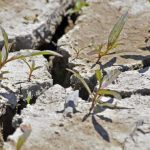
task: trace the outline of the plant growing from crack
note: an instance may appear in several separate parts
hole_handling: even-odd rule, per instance
[[[121,95],[116,91],[108,89],[105,88],[116,79],[121,72],[122,71],[117,70],[111,71],[110,74],[107,75],[103,77],[102,71],[98,69],[95,71],[95,75],[97,80],[97,85],[92,92],[90,88],[88,85],[85,81],[81,76],[80,74],[75,72],[75,71],[68,69],[67,70],[72,73],[78,79],[79,79],[82,84],[83,84],[89,95],[89,100],[92,101],[91,108],[90,106],[89,113],[83,118],[83,122],[91,113],[91,112],[96,110],[97,106],[102,107],[113,109],[123,109],[126,107],[117,106],[117,104],[111,104],[108,102],[103,102],[101,99],[102,96],[112,96],[118,99],[121,99]]]
[[[67,13],[68,14],[70,15],[68,16],[72,16],[73,14],[78,15],[81,13],[83,7],[85,7],[89,6],[89,3],[85,2],[87,1],[80,0],[76,0],[74,8],[69,9]]]
[[[27,96],[26,101],[27,104],[31,104],[31,96],[32,98],[31,93],[30,91]]]
[[[88,46],[81,48],[76,48],[72,46],[71,46],[74,51],[75,55],[76,56],[72,59],[74,60],[80,58],[80,55],[82,51],[89,47],[90,46]]]
[[[48,50],[48,51],[35,52],[31,52],[23,54],[20,54],[9,57],[9,53],[11,49],[13,44],[10,44],[8,40],[8,36],[4,29],[0,26],[0,30],[1,29],[4,41],[4,45],[1,51],[0,52],[0,80],[6,79],[2,76],[5,74],[10,72],[6,71],[2,71],[3,67],[8,63],[15,60],[22,59],[26,59],[24,58],[28,57],[43,55],[52,55],[60,57],[62,57],[62,55],[56,52]],[[32,72],[31,70],[31,75],[33,71],[37,69],[39,69],[35,67],[33,63],[33,66],[31,65],[33,68],[31,68]]]
[[[111,51],[119,46],[122,43],[118,43],[118,39],[123,28],[126,22],[128,15],[128,11],[120,17],[112,29],[110,33],[108,38],[108,42],[106,43],[95,46],[94,45],[94,50],[88,53],[88,54],[92,55],[93,54],[97,54],[97,59],[96,63],[99,63],[100,59],[105,56],[110,54],[110,50]]]
[[[28,81],[30,82],[31,80],[32,75],[33,77],[33,72],[41,68],[43,66],[37,66],[35,65],[35,61],[33,60],[31,60],[31,65],[25,58],[21,59],[26,63],[29,69]]]
[[[30,124],[28,125],[21,125],[20,128],[22,132],[22,133],[19,137],[16,144],[16,150],[20,150],[23,145],[24,144],[31,133],[32,129]]]

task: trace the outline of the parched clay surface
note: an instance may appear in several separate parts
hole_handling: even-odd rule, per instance
[[[150,17],[150,7],[149,3],[145,0],[141,2],[141,1],[130,0],[124,1],[113,1],[105,0],[107,1],[99,0],[94,1],[90,1],[90,6],[83,9],[83,13],[78,19],[74,28],[66,34],[58,41],[58,45],[67,44],[67,45],[61,47],[60,52],[66,54],[63,52],[69,52],[70,56],[69,60],[70,66],[73,66],[75,70],[79,71],[84,77],[87,76],[90,78],[93,74],[93,70],[96,68],[90,69],[97,60],[97,55],[89,54],[92,50],[92,48],[86,48],[82,50],[79,56],[79,59],[74,59],[76,58],[76,54],[72,47],[78,49],[86,47],[92,43],[96,45],[107,42],[107,39],[111,30],[113,26],[117,20],[125,11],[129,10],[129,14],[128,19],[120,36],[119,40],[122,44],[110,53],[117,52],[104,57],[101,60],[101,61],[105,68],[111,67],[114,68],[116,67],[125,68],[128,66],[133,66],[145,64],[149,64],[149,50],[145,42],[145,37],[149,36],[148,29],[149,31]]]
[[[118,105],[134,109],[112,110],[106,109],[97,115],[91,116],[84,122],[82,122],[83,116],[87,113],[91,103],[89,103],[79,99],[77,110],[80,112],[74,114],[72,118],[65,118],[62,113],[57,113],[63,111],[65,101],[66,93],[64,88],[58,85],[55,85],[38,98],[35,106],[29,106],[23,111],[22,116],[24,122],[31,124],[32,128],[32,132],[29,138],[23,147],[23,150],[31,149],[36,150],[44,149],[45,150],[55,150],[59,149],[68,150],[72,149],[73,150],[77,149],[86,150],[84,149],[93,150],[91,149],[100,150],[137,150],[147,150],[150,148],[148,142],[150,139],[150,132],[149,105],[149,96],[141,96],[140,94],[132,95],[131,97],[123,99],[120,101],[114,100],[118,102]]]
[[[10,41],[14,41],[15,43],[15,49],[19,50],[28,48],[32,49],[40,46],[46,43],[50,43],[52,37],[55,33],[56,29],[59,25],[61,22],[65,12],[67,8],[71,6],[72,4],[72,0],[49,0],[48,2],[45,0],[20,0],[13,0],[11,1],[7,0],[4,0],[0,1],[0,25],[5,29],[9,36]],[[3,42],[2,36],[0,36],[0,42],[2,46],[2,40]]]
[[[8,101],[8,103],[12,105],[13,109],[15,107],[20,94],[21,97],[22,95],[25,100],[28,95],[29,90],[30,91],[32,96],[34,95],[34,96],[38,97],[41,93],[53,85],[53,81],[50,74],[47,69],[48,63],[46,59],[42,56],[38,56],[34,57],[25,59],[29,62],[30,65],[32,62],[32,60],[34,60],[36,66],[40,66],[42,67],[34,71],[31,78],[31,82],[28,81],[29,71],[29,69],[27,65],[23,60],[17,60],[7,63],[5,67],[1,70],[4,71],[9,71],[9,73],[4,75],[5,79],[6,77],[7,79],[1,81],[0,97],[6,101]],[[19,55],[32,52],[38,52],[34,50],[20,50],[22,51],[11,53],[10,53],[9,57],[17,55]]]
[[[65,105],[65,101],[68,94],[72,92],[71,88],[66,89],[57,84],[42,92],[37,99],[35,105],[28,105],[22,112],[20,116],[23,120],[24,123],[30,123],[32,127],[32,132],[28,139],[22,148],[22,150],[30,150],[28,149],[37,150],[56,150],[60,149],[65,150],[140,150],[150,150],[149,140],[150,142],[150,115],[149,72],[149,49],[145,43],[145,37],[149,36],[148,29],[149,31],[150,15],[150,4],[145,0],[143,0],[143,4],[140,0],[129,0],[125,1],[121,0],[89,0],[90,6],[83,9],[82,15],[78,19],[74,28],[67,33],[58,41],[58,45],[65,44],[69,44],[70,46],[61,46],[60,51],[63,55],[70,54],[68,66],[80,72],[82,76],[91,83],[95,68],[91,69],[96,60],[95,55],[87,55],[92,50],[88,48],[82,51],[80,58],[74,59],[76,56],[73,49],[71,47],[81,48],[87,46],[94,39],[96,45],[102,42],[106,42],[110,31],[119,16],[125,12],[129,7],[129,17],[120,38],[123,44],[114,51],[121,51],[121,53],[113,54],[105,57],[101,60],[105,67],[105,70],[111,70],[115,68],[123,68],[123,71],[119,76],[108,88],[119,91],[123,97],[120,101],[115,99],[103,97],[104,100],[108,99],[110,103],[116,103],[120,106],[126,107],[128,109],[120,109],[116,110],[107,109],[103,109],[99,114],[91,116],[84,122],[82,122],[83,117],[89,110],[91,103],[79,98],[77,108],[76,106],[77,111],[71,118],[63,116],[63,112]],[[9,147],[11,145],[10,141],[5,142],[5,146]]]

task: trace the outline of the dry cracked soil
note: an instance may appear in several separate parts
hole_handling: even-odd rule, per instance
[[[51,40],[55,39],[57,43],[53,48],[58,52],[62,54],[63,58],[50,59],[49,62],[43,56],[35,57],[37,64],[42,66],[39,71],[35,72],[34,76],[30,83],[25,79],[27,75],[27,69],[22,62],[18,60],[5,66],[5,68],[11,71],[15,70],[15,65],[18,71],[12,74],[7,76],[9,78],[1,82],[0,96],[1,104],[1,117],[0,122],[5,124],[4,128],[7,136],[5,137],[4,148],[7,150],[16,150],[16,141],[23,133],[19,121],[23,124],[30,124],[32,129],[31,133],[21,150],[56,150],[60,149],[65,150],[150,150],[149,140],[150,141],[150,72],[149,64],[150,66],[150,41],[144,41],[150,37],[150,3],[146,0],[87,0],[89,6],[83,8],[79,16],[77,17],[73,27],[71,26],[69,31],[63,33],[61,37],[56,38],[59,31],[64,24],[62,23],[68,9],[73,6],[74,1],[66,0],[51,0],[47,1],[43,0],[39,1],[25,0],[20,1],[14,0],[12,1],[4,0],[0,2],[0,24],[5,28],[8,33],[10,41],[15,40],[15,47],[17,50],[26,49],[40,49],[41,46],[51,44]],[[72,112],[73,107],[66,110],[67,105],[66,102],[68,97],[74,93],[72,88],[73,84],[77,84],[75,79],[65,72],[65,66],[80,72],[81,76],[93,87],[96,85],[93,79],[95,68],[90,68],[96,63],[96,56],[89,54],[91,48],[87,46],[93,42],[96,44],[105,43],[113,26],[118,18],[128,10],[128,19],[119,39],[122,44],[109,55],[101,59],[104,69],[109,72],[110,70],[121,69],[122,72],[114,82],[108,86],[109,89],[116,90],[121,94],[122,98],[120,101],[114,98],[103,97],[101,98],[129,109],[102,109],[100,113],[89,116],[86,121],[82,122],[83,117],[89,110],[91,103],[87,101],[87,94],[85,90],[81,88],[79,93],[73,98],[77,100],[76,110]],[[33,105],[28,104],[23,108],[19,114],[13,113],[14,107],[11,108],[11,112],[4,108],[6,101],[14,105],[18,104],[18,98],[20,94],[20,84],[22,88],[23,99],[26,99],[29,90],[31,90],[35,100]],[[80,49],[86,47],[77,59],[76,54],[72,47]],[[34,14],[38,14],[38,20],[33,21]],[[66,111],[71,111],[70,115],[65,115]],[[27,20],[23,19],[26,15],[30,18]],[[23,68],[23,75],[19,72]],[[0,42],[3,43],[2,36]],[[15,124],[15,127],[11,125],[11,123]],[[62,30],[66,30],[64,26]],[[14,78],[17,74],[18,78]]]

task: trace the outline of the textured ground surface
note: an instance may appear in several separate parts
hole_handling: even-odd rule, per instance
[[[117,110],[103,109],[102,112],[97,115],[90,116],[85,122],[82,122],[82,118],[88,111],[91,103],[83,100],[79,98],[77,109],[77,113],[73,114],[72,118],[64,117],[63,113],[62,113],[67,95],[71,92],[71,88],[66,89],[57,84],[51,87],[38,97],[35,105],[29,105],[22,111],[21,118],[23,119],[23,123],[30,123],[32,127],[31,135],[23,147],[23,150],[30,150],[28,149],[37,150],[56,150],[60,149],[65,150],[126,150],[150,150],[149,142],[150,140],[150,95],[149,84],[150,80],[149,57],[149,49],[145,43],[145,37],[149,36],[148,30],[150,29],[150,4],[145,0],[142,1],[138,0],[129,0],[125,1],[121,0],[89,0],[90,6],[83,9],[82,15],[78,19],[74,28],[64,35],[58,42],[59,45],[64,44],[70,44],[70,46],[62,46],[60,52],[65,55],[67,51],[70,55],[68,62],[70,67],[75,66],[74,69],[80,71],[83,76],[89,80],[92,76],[95,68],[91,69],[89,68],[96,62],[95,55],[87,55],[92,50],[88,48],[82,51],[81,58],[75,59],[76,55],[71,47],[81,48],[87,46],[94,39],[95,44],[98,44],[102,42],[106,42],[110,31],[119,16],[125,12],[129,7],[129,17],[120,38],[123,45],[114,51],[121,51],[121,53],[113,54],[102,59],[102,62],[107,70],[110,70],[116,68],[121,67],[125,70],[119,76],[115,82],[109,86],[110,89],[114,89],[119,91],[124,98],[120,101],[114,99],[110,99],[110,102],[115,103],[116,101],[118,105],[127,107],[128,109]],[[10,141],[4,144],[9,147],[10,145]],[[13,148],[7,148],[7,150],[13,150]]]
[[[13,1],[6,0],[2,0],[0,3],[0,10],[1,8],[0,15],[0,25],[3,26],[8,33],[10,40],[15,40],[16,49],[35,48],[36,48],[46,43],[50,42],[51,39],[54,34],[57,27],[61,22],[64,15],[65,11],[70,5],[72,2],[72,0],[62,0],[64,1],[58,0],[49,0],[48,4],[45,0],[38,0],[34,1],[30,0],[22,0],[24,1],[16,0],[11,0]],[[2,44],[2,38],[0,35],[0,41]]]

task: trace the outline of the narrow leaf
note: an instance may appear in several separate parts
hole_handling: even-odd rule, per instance
[[[48,50],[50,51],[45,51],[37,52],[33,52],[23,56],[28,57],[33,56],[46,55],[52,55],[60,57],[64,57],[62,55],[56,52],[52,51]]]
[[[31,68],[34,69],[35,67],[35,61],[33,59],[32,62]]]
[[[31,68],[31,66],[30,65],[25,58],[22,58],[22,60],[26,63],[29,68],[30,70]]]
[[[92,93],[89,87],[85,81],[80,75],[80,74],[77,73],[72,70],[67,68],[66,70],[72,73],[73,73],[73,75],[79,79],[86,89],[90,96]]]
[[[23,145],[29,136],[31,132],[31,130],[32,130],[30,125],[23,125],[20,127],[23,133],[22,134],[19,138],[16,145],[16,149],[19,150],[20,150]]]
[[[14,45],[13,41],[12,43],[9,43],[8,46],[8,54],[9,52],[12,48]]]
[[[8,56],[8,53],[4,45],[1,52],[2,54],[2,62],[6,61]]]
[[[97,69],[95,72],[96,77],[99,82],[100,83],[101,83],[103,78],[103,74],[102,74],[101,70]]]
[[[101,90],[97,91],[97,94],[102,95],[108,95],[109,97],[109,95],[114,97],[120,100],[122,98],[120,94],[117,92],[112,90],[104,89],[99,89]]]
[[[24,59],[26,57],[36,56],[43,55],[52,55],[60,57],[64,57],[62,55],[56,52],[50,51],[43,51],[41,52],[34,52],[26,54],[25,54],[14,56],[8,59],[7,62],[14,60],[20,59]]]
[[[3,29],[0,25],[0,27],[4,40],[5,49],[8,51],[8,36],[4,29],[4,27]]]
[[[31,92],[29,92],[27,97],[26,100],[27,104],[30,104],[31,102]]]
[[[108,43],[107,48],[108,50],[111,49],[116,42],[119,37],[120,34],[123,28],[128,16],[128,10],[126,13],[122,15],[116,23],[111,31],[109,36],[108,39]]]
[[[121,71],[117,69],[113,70],[112,70],[108,73],[110,74],[105,75],[103,79],[102,86],[102,88],[105,88],[106,87],[114,81],[121,73]]]

